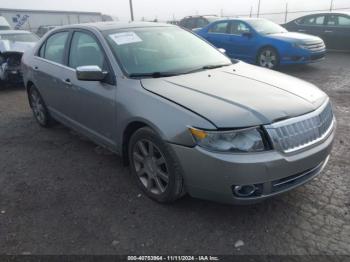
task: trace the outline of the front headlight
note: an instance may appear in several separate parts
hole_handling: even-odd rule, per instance
[[[292,46],[295,48],[301,48],[306,49],[305,46],[299,43],[292,43]]]
[[[265,150],[265,147],[261,132],[258,128],[252,128],[239,130],[227,131],[207,131],[194,128],[189,128],[191,133],[198,145],[202,147],[212,151],[227,152],[260,152]]]

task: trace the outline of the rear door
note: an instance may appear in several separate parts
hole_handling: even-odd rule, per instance
[[[340,50],[344,50],[349,51],[350,49],[350,16],[339,14],[331,14],[333,15],[328,15],[325,28],[325,32],[324,39],[326,43],[327,48],[331,49]]]
[[[322,14],[318,15],[313,15],[307,16],[296,21],[297,25],[297,32],[309,34],[321,37],[322,38],[324,34],[324,28],[326,19],[326,15],[325,14]]]
[[[113,146],[112,140],[115,121],[115,111],[116,79],[110,65],[109,61],[99,40],[92,32],[84,30],[78,30],[73,33],[69,51],[68,67],[70,68],[66,81],[70,83],[67,89],[69,92],[71,112],[70,115],[71,120],[76,124],[84,131],[95,137],[102,143]],[[107,78],[103,81],[81,81],[77,79],[76,72],[76,68],[82,66],[98,66],[104,71],[108,72]]]
[[[228,21],[220,21],[214,23],[209,27],[206,38],[207,40],[218,48],[222,48],[226,50],[226,54],[230,56],[233,52],[233,49],[230,38],[231,37],[228,31],[229,29],[230,22]]]
[[[33,65],[35,83],[50,110],[56,112],[66,115],[68,112],[67,108],[68,104],[66,89],[66,85],[63,80],[66,76],[67,69],[65,66],[65,56],[70,35],[70,31],[60,31],[50,35],[39,50],[39,52],[35,58],[35,61]]]

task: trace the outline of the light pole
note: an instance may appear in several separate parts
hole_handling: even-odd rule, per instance
[[[131,21],[134,21],[133,6],[132,0],[129,0],[130,10],[131,17]]]
[[[330,9],[331,12],[333,10],[333,6],[334,0],[331,0]]]
[[[258,18],[260,14],[260,10],[261,0],[258,1],[258,7],[257,16]]]

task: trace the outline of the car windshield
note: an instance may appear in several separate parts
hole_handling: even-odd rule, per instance
[[[0,40],[7,40],[15,42],[37,42],[39,38],[35,35],[30,33],[16,33],[12,34],[1,34],[0,36]]]
[[[193,34],[177,27],[150,27],[148,28],[134,28],[119,30],[105,31],[104,35],[112,50],[116,58],[124,70],[130,77],[135,76],[147,76],[154,77],[169,76],[178,74],[182,74],[229,65],[231,65],[232,61],[215,48]]]
[[[279,25],[268,20],[258,19],[259,20],[255,20],[247,21],[257,32],[265,35],[272,34],[284,33],[288,32],[287,30]]]

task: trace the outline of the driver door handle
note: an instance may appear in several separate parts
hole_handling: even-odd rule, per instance
[[[329,30],[325,30],[325,33],[333,33],[333,31]]]

